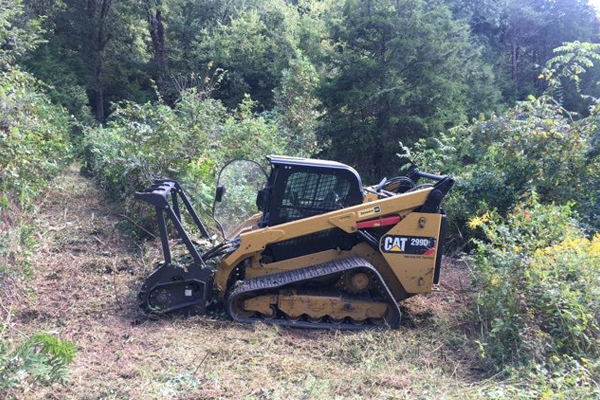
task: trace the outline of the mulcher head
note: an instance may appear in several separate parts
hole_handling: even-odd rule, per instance
[[[196,314],[203,313],[207,305],[212,299],[213,270],[206,265],[206,259],[220,253],[212,249],[201,255],[198,251],[182,224],[179,200],[183,201],[183,205],[194,221],[203,237],[208,238],[208,231],[197,215],[190,202],[178,183],[173,180],[156,180],[153,186],[141,192],[136,192],[135,197],[155,206],[165,261],[162,265],[151,274],[143,284],[138,296],[142,310],[148,313],[164,313],[178,310]],[[173,264],[165,216],[170,220],[177,231],[179,238],[183,241],[192,257],[193,261],[184,267]]]

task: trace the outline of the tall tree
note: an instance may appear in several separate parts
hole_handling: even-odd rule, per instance
[[[149,70],[151,66],[147,61],[152,58],[144,39],[149,36],[146,21],[147,17],[138,2],[127,2],[116,0],[26,0],[28,13],[40,16],[48,16],[43,18],[47,42],[29,55],[25,63],[34,74],[53,86],[51,92],[53,99],[66,105],[72,113],[78,116],[87,115],[87,102],[97,120],[103,120],[106,116],[108,103],[127,99],[143,101],[154,95],[149,78]]]
[[[0,69],[8,63],[12,63],[29,51],[33,50],[43,41],[41,37],[42,30],[38,19],[32,18],[28,18],[25,13],[25,9],[21,0],[0,0]]]
[[[233,14],[238,11],[241,2],[237,0],[169,0],[167,9],[169,21],[166,35],[169,46],[168,62],[175,73],[186,74],[198,72],[200,63],[206,61],[196,53],[196,48],[202,45],[204,40],[211,40],[210,36],[215,28],[228,23]]]
[[[391,166],[397,165],[395,154],[400,150],[399,141],[408,142],[436,133],[461,121],[473,106],[469,93],[484,82],[491,97],[495,91],[494,81],[481,66],[478,53],[469,42],[469,27],[464,23],[455,21],[446,7],[436,2],[404,0],[348,0],[343,15],[332,27],[331,73],[321,90],[321,97],[327,110],[326,124],[322,131],[323,135],[331,139],[331,148],[327,155],[353,164],[371,179],[395,172]]]
[[[257,4],[242,8],[232,16],[226,24],[218,24],[213,29],[205,30],[199,39],[195,54],[198,61],[202,64],[213,62],[216,68],[221,68],[227,71],[221,90],[215,94],[229,106],[234,108],[248,93],[265,108],[269,109],[273,107],[273,91],[280,83],[281,72],[288,66],[289,60],[295,56],[295,51],[298,46],[298,37],[296,29],[298,17],[296,8],[281,0],[270,2],[256,2]]]
[[[599,22],[595,9],[585,0],[444,0],[452,9],[456,17],[468,20],[475,38],[485,47],[486,61],[495,66],[495,73],[503,87],[505,100],[510,101],[524,98],[529,94],[541,94],[545,88],[543,81],[537,79],[542,65],[552,56],[552,50],[563,43],[577,40],[598,42]]]

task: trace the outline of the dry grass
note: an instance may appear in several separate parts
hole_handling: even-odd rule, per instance
[[[33,261],[37,274],[29,301],[19,307],[15,319],[15,328],[25,333],[47,330],[75,342],[79,354],[71,370],[71,381],[65,386],[58,385],[22,395],[28,399],[231,399],[246,398],[250,399],[417,398],[429,399],[462,398],[471,391],[471,384],[480,372],[472,343],[462,317],[467,299],[463,289],[469,284],[466,271],[457,266],[446,266],[441,289],[429,295],[416,297],[404,303],[404,325],[397,331],[351,333],[296,330],[263,325],[240,325],[219,317],[174,318],[138,323],[135,294],[140,284],[160,255],[159,249],[153,245],[140,245],[127,237],[117,226],[121,219],[104,193],[72,169],[65,173],[45,202],[38,222],[41,246]]]

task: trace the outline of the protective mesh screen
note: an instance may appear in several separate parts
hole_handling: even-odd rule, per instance
[[[326,174],[320,174],[308,172],[295,172],[289,176],[281,207],[279,216],[282,221],[291,221],[327,212],[345,207],[350,187],[349,182],[345,179],[336,175]]]

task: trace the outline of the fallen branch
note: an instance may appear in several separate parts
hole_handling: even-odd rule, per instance
[[[209,354],[207,351],[204,357],[201,361],[197,366],[194,371],[192,375],[195,376],[197,372],[207,358]]]

